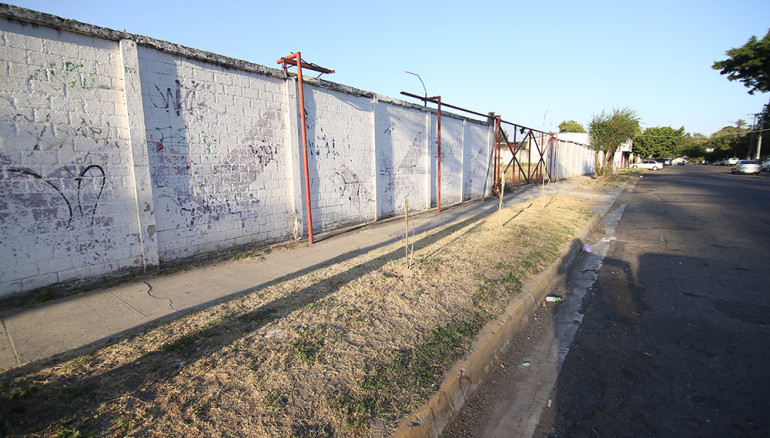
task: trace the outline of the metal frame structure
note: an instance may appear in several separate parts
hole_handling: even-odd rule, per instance
[[[279,59],[276,62],[283,65],[284,72],[288,74],[288,68],[292,66],[297,66],[298,88],[298,97],[300,105],[300,122],[302,126],[301,135],[302,139],[305,185],[308,237],[309,244],[313,244],[313,232],[311,208],[310,193],[310,187],[308,161],[307,141],[304,99],[303,80],[302,69],[306,68],[310,70],[317,71],[322,74],[327,73],[334,73],[334,70],[330,70],[311,63],[302,62],[300,51],[287,56]]]
[[[430,97],[424,97],[402,91],[400,94],[426,102],[438,103],[438,185],[437,189],[438,199],[438,211],[441,211],[440,187],[441,179],[441,107],[444,106],[482,117],[494,120],[495,144],[492,154],[493,168],[493,191],[499,195],[499,184],[505,171],[512,167],[511,186],[516,187],[524,184],[522,180],[526,181],[526,184],[543,181],[546,175],[550,181],[554,181],[554,171],[553,167],[558,141],[557,133],[548,133],[503,120],[501,116],[495,116],[494,113],[484,114],[442,102],[440,96]],[[527,170],[525,171],[518,157],[524,143],[527,143]],[[502,154],[505,146],[512,152],[512,157],[503,169]],[[513,126],[514,137],[513,142],[509,141],[508,136],[502,128],[502,124],[507,124]],[[531,165],[533,142],[538,154],[538,161],[533,171]],[[516,140],[519,134],[525,135],[521,141]],[[537,140],[536,133],[540,135],[541,141]]]

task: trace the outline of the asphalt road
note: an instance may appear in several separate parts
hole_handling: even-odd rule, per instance
[[[475,398],[470,401],[445,437],[534,436],[538,437],[629,436],[770,436],[770,203],[770,175],[731,175],[728,167],[680,166],[647,173],[617,199],[614,212],[618,222],[595,237],[595,245],[607,244],[601,254],[582,255],[561,289],[568,301],[537,312]],[[595,278],[582,296],[570,288],[588,275]],[[562,327],[566,324],[578,329],[566,346]],[[593,258],[599,262],[597,270],[583,265]]]

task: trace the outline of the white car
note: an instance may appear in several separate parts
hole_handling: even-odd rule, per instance
[[[732,174],[751,174],[758,175],[761,169],[759,161],[755,160],[739,160],[736,164],[732,169]]]
[[[726,164],[730,166],[734,166],[735,165],[740,161],[737,157],[732,157],[734,158],[729,158],[726,160]]]
[[[644,162],[632,164],[631,168],[641,168],[655,170],[662,168],[662,164],[654,160],[645,160]]]
[[[769,171],[770,173],[770,158],[767,158],[761,165],[761,170],[764,171]]]

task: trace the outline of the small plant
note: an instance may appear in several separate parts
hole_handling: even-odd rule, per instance
[[[54,294],[51,290],[47,288],[43,288],[38,291],[35,295],[33,302],[36,303],[41,303],[47,301],[48,301],[54,298]]]
[[[285,396],[277,392],[269,392],[265,397],[265,403],[264,403],[266,407],[275,408],[283,408],[287,404],[288,400]]]
[[[292,343],[291,347],[295,354],[295,357],[301,362],[309,366],[311,366],[315,364],[317,357],[318,351],[323,345],[323,332],[317,328],[315,329],[303,329],[300,334],[301,338],[293,343]]]
[[[237,340],[231,344],[228,349],[229,352],[236,352],[244,350],[245,348],[241,341]]]
[[[191,346],[195,343],[196,339],[196,333],[192,333],[184,335],[173,341],[163,345],[162,349],[167,352],[174,352],[178,350],[181,352],[191,350]]]
[[[134,428],[133,426],[133,422],[129,419],[121,417],[117,421],[117,425],[120,429],[128,431]]]
[[[35,393],[38,389],[33,384],[25,388],[21,387],[16,387],[7,393],[2,396],[3,400],[9,401],[17,399],[21,399],[31,394]]]

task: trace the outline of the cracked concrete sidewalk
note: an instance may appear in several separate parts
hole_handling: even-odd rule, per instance
[[[396,218],[354,228],[346,232],[319,237],[315,244],[266,254],[261,262],[227,261],[157,276],[146,276],[110,287],[97,289],[30,307],[9,310],[0,313],[0,371],[98,344],[150,322],[176,316],[210,305],[227,298],[258,289],[283,276],[327,262],[337,257],[352,257],[375,248],[395,242],[403,237],[403,222]],[[440,213],[434,210],[420,213],[409,219],[417,235],[436,227],[496,211],[498,203],[496,198],[487,198],[486,202],[472,201],[446,208]],[[577,185],[589,177],[578,177],[547,185],[547,196],[559,193],[597,198],[597,209],[608,209],[619,192],[602,194],[576,189]],[[530,185],[505,196],[505,207],[541,197],[541,185]]]

